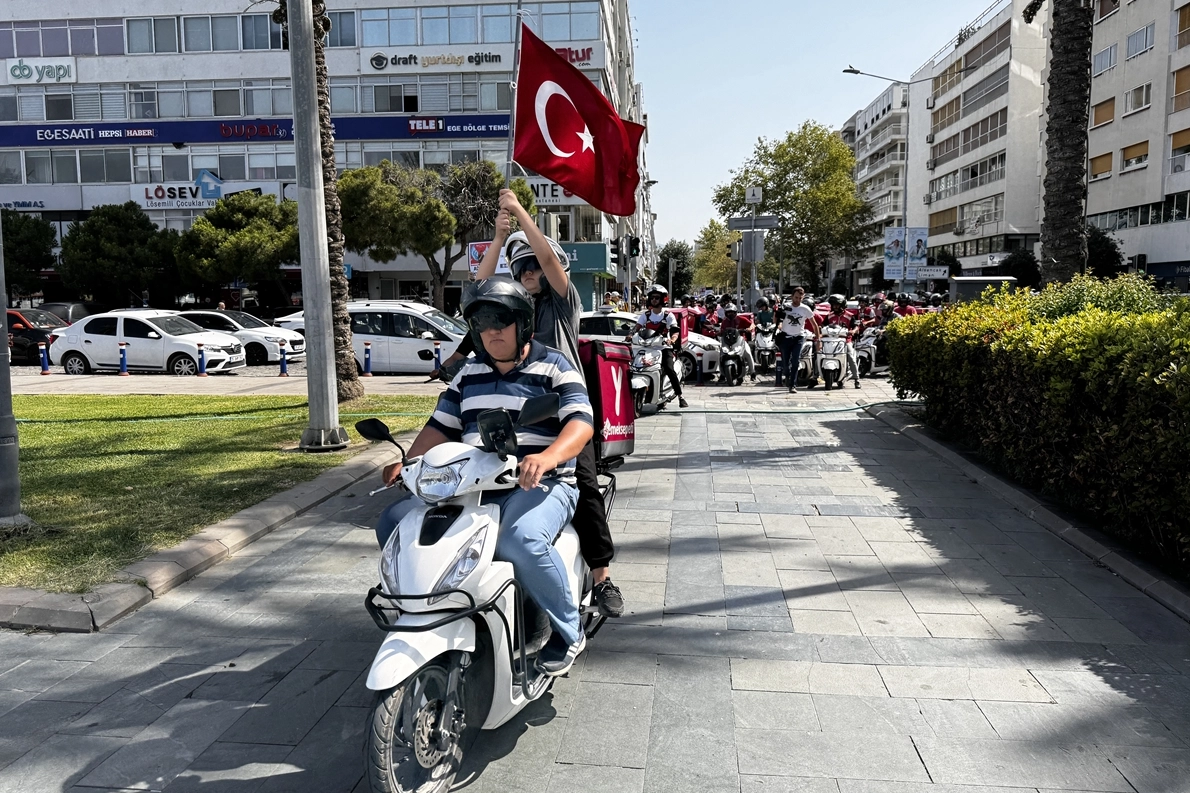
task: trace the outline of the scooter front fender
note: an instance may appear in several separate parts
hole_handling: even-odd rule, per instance
[[[378,691],[391,689],[405,680],[417,670],[438,656],[452,650],[471,651],[476,650],[476,631],[474,622],[468,617],[444,625],[432,631],[418,632],[391,632],[387,634],[370,668],[366,684],[368,689]],[[405,614],[397,624],[428,622],[442,615],[427,615]]]

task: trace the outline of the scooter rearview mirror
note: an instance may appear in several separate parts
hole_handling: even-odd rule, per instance
[[[528,399],[523,405],[517,422],[517,426],[528,426],[556,416],[560,407],[560,396],[555,393],[549,393]]]
[[[356,422],[355,427],[356,431],[364,438],[371,441],[387,441],[397,446],[397,444],[388,427],[383,422],[376,418],[370,418]]]
[[[499,408],[483,411],[476,419],[484,449],[499,454],[502,460],[509,455],[515,455],[517,450],[517,441],[515,428],[510,415],[507,410]]]

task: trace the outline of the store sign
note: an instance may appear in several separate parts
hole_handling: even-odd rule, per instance
[[[131,189],[131,199],[146,209],[210,209],[223,195],[222,187],[223,181],[204,168],[193,183],[182,183],[143,185],[133,185]]]
[[[927,266],[927,267],[917,267],[917,274],[918,278],[923,280],[930,279],[941,279],[949,277],[949,268],[945,266]]]
[[[588,203],[556,183],[542,177],[530,177],[526,180],[534,194],[535,203],[537,206],[588,205]]]
[[[72,57],[58,57],[56,58],[11,58],[6,60],[5,75],[9,85],[24,85],[77,83],[76,59]]]
[[[566,253],[570,262],[571,273],[582,273],[615,276],[615,271],[611,264],[609,245],[604,242],[585,242],[583,243],[562,243],[561,246]]]
[[[515,61],[515,50],[513,44],[497,44],[478,50],[471,46],[420,47],[416,46],[382,48],[369,51],[360,50],[360,66],[362,74],[426,72],[483,72],[487,71],[512,72]],[[601,41],[567,42],[565,46],[554,46],[555,52],[569,63],[579,68],[602,68],[607,64],[606,45]]]
[[[30,209],[41,209],[45,208],[45,201],[41,200],[14,200],[10,201],[4,201],[0,202],[0,208],[11,210]]]
[[[292,141],[293,125],[292,119],[249,119],[233,122],[212,120],[200,121],[139,120],[132,123],[114,123],[47,125],[0,125],[0,147],[69,146],[117,143],[131,144],[155,141],[201,144],[230,142]],[[509,130],[509,115],[504,113],[424,117],[396,117],[389,115],[358,116],[331,120],[336,140],[379,140],[410,139],[429,135],[442,138],[507,138]]]

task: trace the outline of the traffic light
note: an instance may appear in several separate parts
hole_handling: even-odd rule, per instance
[[[629,257],[639,257],[641,254],[641,241],[639,237],[634,236],[629,238]]]
[[[736,261],[741,261],[742,247],[741,241],[736,241],[728,244],[728,255],[731,260]]]
[[[621,241],[618,237],[612,239],[610,243],[611,263],[617,270],[623,262],[621,250]]]

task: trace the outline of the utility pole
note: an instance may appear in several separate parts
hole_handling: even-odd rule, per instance
[[[6,337],[0,356],[0,526],[25,525],[31,521],[20,512],[19,450],[17,426],[12,407],[11,374],[11,353]],[[4,308],[8,309],[8,297],[4,271],[3,242],[3,230],[0,226],[0,296],[3,296]]]
[[[300,448],[306,451],[335,451],[348,446],[349,438],[339,422],[332,320],[322,160],[315,71],[315,50],[312,0],[289,0],[287,5],[293,101],[302,285],[307,348],[309,424],[302,434]]]
[[[668,286],[671,301],[674,301],[673,288],[674,271],[675,261],[671,256],[668,260],[668,271],[669,275],[668,282]]]

